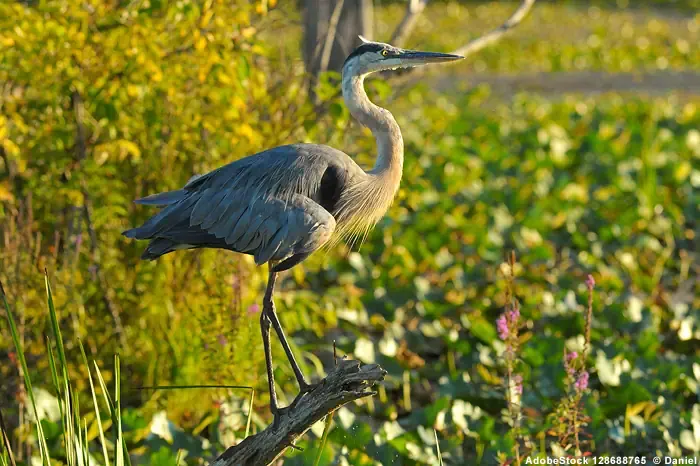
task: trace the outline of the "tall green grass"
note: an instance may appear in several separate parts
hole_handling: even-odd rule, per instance
[[[61,455],[61,461],[70,466],[87,466],[90,462],[90,446],[88,436],[88,419],[80,414],[79,398],[71,383],[65,349],[48,277],[46,274],[45,280],[47,305],[51,324],[51,335],[46,336],[47,353],[51,378],[57,399],[62,426],[61,445],[58,451],[50,450],[47,443],[47,437],[43,429],[25,356],[13,314],[2,284],[0,282],[0,292],[16,352],[23,374],[24,382],[34,416],[36,438],[41,464],[50,466],[53,455]],[[80,346],[83,359],[88,374],[100,445],[105,466],[131,466],[122,431],[120,398],[120,363],[118,355],[114,357],[114,378],[113,401],[101,372],[94,361],[90,364],[81,342]],[[0,455],[0,466],[15,466],[14,455],[10,440],[12,434],[0,414],[0,428],[2,451]],[[110,433],[106,430],[102,420],[103,413],[111,419]],[[103,402],[101,407],[92,375],[97,378]]]

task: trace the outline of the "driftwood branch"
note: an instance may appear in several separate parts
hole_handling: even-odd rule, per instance
[[[315,389],[303,395],[298,396],[289,407],[284,409],[274,423],[261,432],[246,439],[239,444],[231,447],[210,464],[210,466],[267,466],[280,457],[287,448],[293,447],[295,441],[307,431],[313,424],[340,407],[352,401],[376,394],[370,389],[374,383],[383,379],[386,372],[377,365],[361,365],[358,361],[342,360]]]

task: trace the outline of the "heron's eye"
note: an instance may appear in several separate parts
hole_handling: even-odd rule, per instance
[[[385,57],[387,57],[389,54],[390,53],[386,50],[382,50],[381,55]]]

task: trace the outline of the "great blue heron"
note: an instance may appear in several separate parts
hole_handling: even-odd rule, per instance
[[[275,311],[273,295],[277,274],[294,266],[327,243],[334,234],[340,237],[366,232],[382,218],[392,202],[400,183],[403,163],[403,142],[400,128],[390,112],[372,103],[365,93],[363,82],[367,75],[379,71],[452,61],[463,58],[457,55],[407,50],[361,38],[364,42],[347,57],[342,70],[342,91],[345,102],[353,117],[372,131],[377,143],[378,155],[374,168],[366,172],[345,153],[325,145],[297,144],[276,147],[236,161],[191,180],[180,190],[155,194],[135,201],[140,204],[163,206],[162,210],[139,227],[123,232],[126,237],[151,240],[141,258],[152,260],[179,249],[219,248],[253,255],[257,265],[269,263],[269,275],[261,315],[261,324],[270,394],[270,408],[276,419],[280,411],[276,397],[270,346],[270,323],[276,331],[299,384],[301,393],[307,393],[313,386],[306,381],[287,341]]]

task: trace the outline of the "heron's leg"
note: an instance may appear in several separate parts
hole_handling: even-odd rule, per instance
[[[274,271],[274,265],[270,264],[270,269],[268,283],[268,288],[266,293],[265,306],[269,306],[262,311],[267,313],[271,323],[276,332],[294,372],[302,393],[310,390],[314,387],[307,382],[297,362],[285,335],[280,322],[276,314],[275,306],[272,298],[277,272]],[[266,298],[270,292],[270,299]]]
[[[266,364],[270,398],[270,409],[274,416],[277,416],[278,410],[279,410],[275,387],[274,377],[271,353],[270,334],[270,321],[268,316],[264,309],[262,310],[260,317],[260,321]]]

